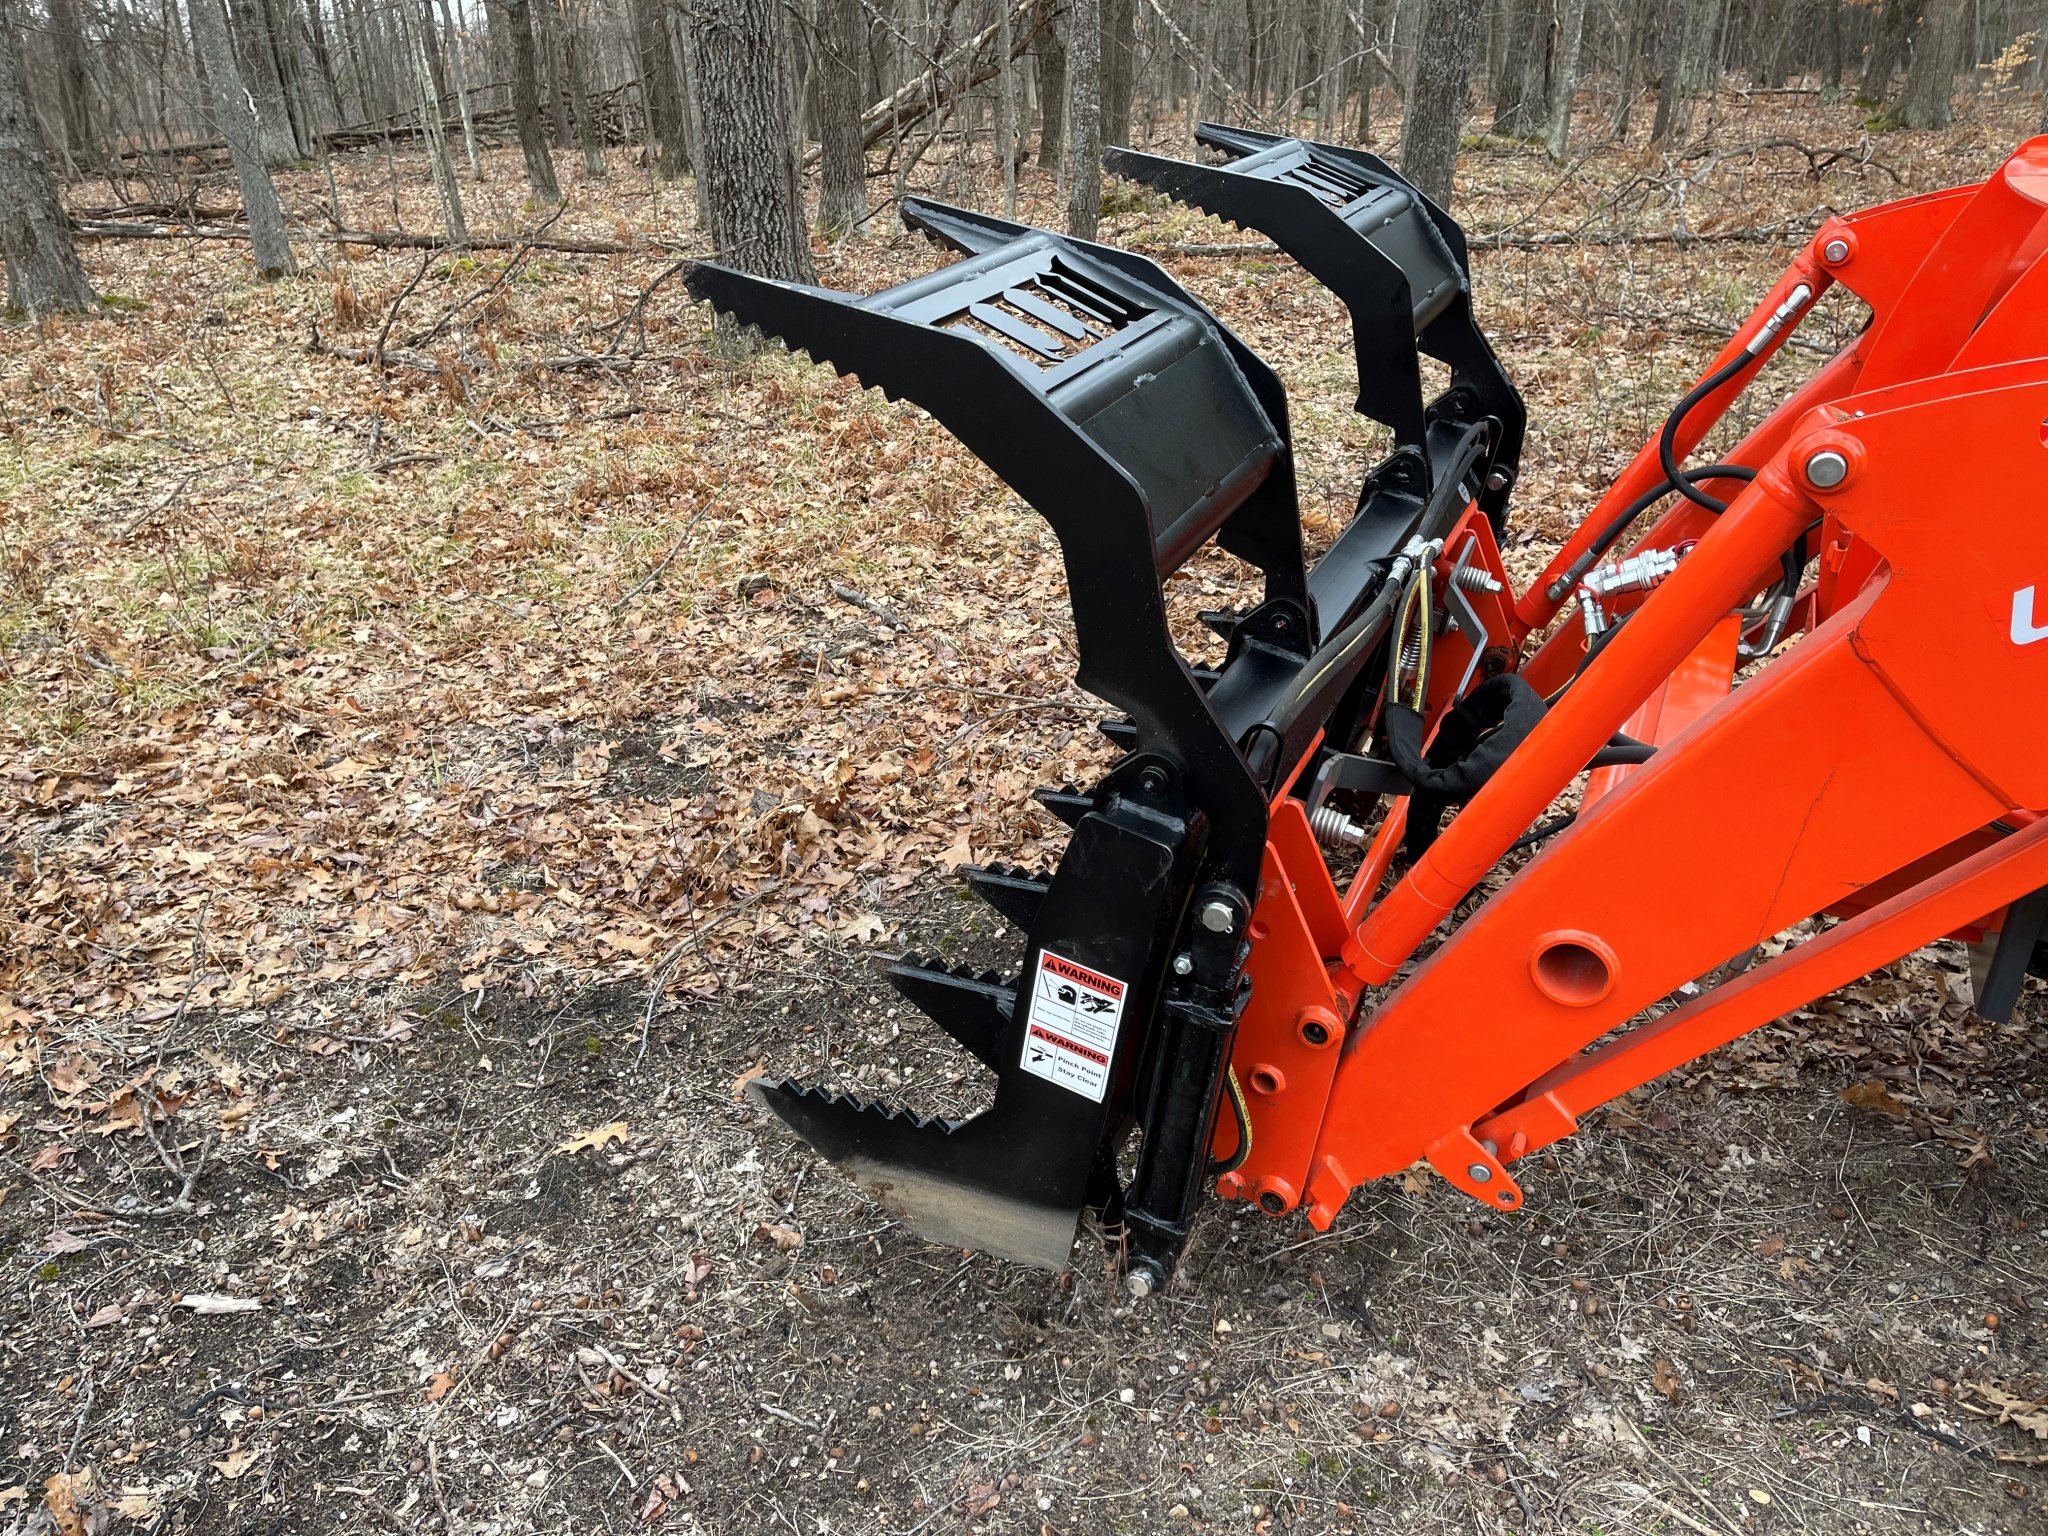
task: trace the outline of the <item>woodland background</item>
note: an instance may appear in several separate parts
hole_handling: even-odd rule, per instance
[[[2041,1325],[2048,1121],[2035,994],[2007,1027],[1971,1015],[1960,956],[1937,945],[1620,1103],[1530,1172],[1525,1216],[1486,1216],[1423,1176],[1360,1191],[1329,1235],[1220,1206],[1203,1215],[1184,1284],[1131,1310],[1106,1260],[1053,1278],[921,1244],[753,1114],[739,1089],[762,1071],[828,1077],[936,1111],[972,1109],[975,1077],[877,984],[877,954],[913,947],[1014,965],[1010,940],[946,876],[967,858],[1044,862],[1060,844],[1028,790],[1096,775],[1112,755],[1076,689],[1057,558],[1044,527],[933,424],[781,351],[750,352],[680,296],[679,264],[703,255],[868,290],[940,259],[894,227],[892,201],[914,191],[1092,233],[1159,258],[1284,375],[1312,538],[1333,536],[1382,442],[1353,412],[1349,328],[1328,296],[1260,242],[1094,174],[1094,145],[1123,139],[1186,154],[1201,116],[1371,145],[1425,179],[1471,231],[1477,309],[1532,409],[1509,560],[1527,577],[1826,213],[1979,178],[2042,122],[2042,12],[2024,5],[1421,0],[1379,4],[1080,0],[1058,5],[523,4],[0,2],[0,224],[12,311],[0,344],[0,1531],[1048,1531],[2039,1531],[2048,1499],[2048,1334]],[[1861,321],[1833,294],[1762,386],[1778,393]],[[1228,606],[1238,577],[1216,557],[1178,583],[1188,606]]]

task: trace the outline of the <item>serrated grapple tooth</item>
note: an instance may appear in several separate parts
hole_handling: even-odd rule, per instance
[[[1240,612],[1233,610],[1205,610],[1198,613],[1199,621],[1228,643],[1244,617]]]
[[[1058,788],[1042,787],[1033,791],[1032,798],[1071,828],[1077,827],[1081,818],[1093,807],[1093,797],[1069,785]]]
[[[1044,874],[1030,872],[1020,867],[1003,865],[975,866],[962,866],[959,872],[970,889],[986,901],[1022,932],[1030,932],[1049,885],[1049,878]]]
[[[1008,1144],[994,1113],[959,1121],[923,1117],[788,1082],[750,1084],[756,1098],[813,1148],[846,1171],[868,1196],[901,1216],[927,1241],[976,1250],[1054,1270],[1068,1264],[1080,1203],[1035,1198],[1027,1170],[1016,1167],[1019,1148]]]
[[[898,992],[920,1009],[956,1041],[992,1070],[1000,1070],[1006,1053],[1002,1043],[1015,1005],[1015,987],[993,972],[973,973],[921,957],[907,956],[889,967],[887,976]]]

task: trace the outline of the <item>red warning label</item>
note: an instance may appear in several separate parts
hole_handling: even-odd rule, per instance
[[[1040,952],[1021,1064],[1024,1070],[1100,1103],[1105,1096],[1127,987],[1125,983],[1046,950]]]

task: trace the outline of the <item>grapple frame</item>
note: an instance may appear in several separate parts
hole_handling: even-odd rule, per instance
[[[1270,370],[1158,267],[1122,252],[924,203],[905,220],[964,254],[959,263],[866,300],[698,267],[697,296],[935,414],[1049,519],[1072,589],[1082,685],[1127,712],[1108,728],[1130,752],[1097,787],[1045,795],[1076,836],[1054,875],[976,869],[968,879],[1030,935],[1023,972],[1011,982],[906,960],[895,982],[996,1074],[994,1108],[960,1125],[923,1121],[782,1083],[761,1088],[766,1103],[931,1237],[1057,1267],[1085,1203],[1120,1225],[1136,1290],[1171,1276],[1203,1188],[1328,1227],[1352,1187],[1421,1160],[1495,1210],[1523,1203],[1511,1165],[1567,1133],[1595,1105],[1945,934],[1977,944],[1980,1012],[2009,1011],[2048,914],[2048,742],[2024,700],[2048,694],[2048,632],[2034,601],[2048,549],[2048,138],[2028,142],[1983,183],[1826,220],[1683,403],[1524,593],[1510,591],[1497,544],[1522,445],[1522,405],[1473,321],[1464,242],[1451,219],[1361,151],[1204,126],[1200,138],[1233,162],[1202,167],[1116,149],[1109,168],[1270,236],[1348,304],[1359,358],[1359,410],[1393,429],[1394,451],[1365,475],[1357,513],[1320,562],[1304,567],[1284,394]],[[1709,472],[1677,467],[1833,283],[1869,305],[1871,323]],[[1247,614],[1211,616],[1229,651],[1213,671],[1186,662],[1167,633],[1162,581],[1210,537],[1262,570],[1266,598]],[[1610,552],[1664,487],[1683,493],[1618,562]],[[1757,946],[1816,915],[1832,926],[1756,965]],[[1421,399],[1421,353],[1450,365],[1450,389]],[[1358,844],[1359,867],[1340,885],[1324,852],[1330,842]],[[1533,841],[1544,845],[1478,902],[1472,892]],[[1569,825],[1537,824],[1586,775]],[[1135,1174],[1119,1182],[1116,1153],[1138,1128]],[[1711,475],[1741,484],[1725,504],[1701,490]]]

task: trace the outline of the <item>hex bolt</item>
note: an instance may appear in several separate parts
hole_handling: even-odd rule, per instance
[[[1474,1182],[1481,1183],[1490,1182],[1493,1176],[1492,1169],[1484,1163],[1474,1163],[1468,1167],[1468,1175]]]
[[[1142,1301],[1152,1294],[1156,1286],[1153,1273],[1149,1267],[1139,1267],[1131,1269],[1125,1278],[1125,1288],[1129,1296],[1135,1301]]]
[[[1190,975],[1194,969],[1194,963],[1191,956],[1185,952],[1175,956],[1171,966],[1176,975],[1184,977]]]
[[[1846,240],[1838,237],[1830,240],[1824,245],[1822,253],[1824,260],[1830,264],[1838,264],[1847,260],[1850,254],[1850,249]]]
[[[1809,457],[1805,465],[1805,474],[1810,484],[1819,489],[1832,489],[1842,484],[1849,472],[1849,465],[1843,454],[1833,449],[1823,449]]]
[[[1236,912],[1229,902],[1219,899],[1206,903],[1200,911],[1199,918],[1202,926],[1209,931],[1221,934],[1233,932],[1235,926]]]

